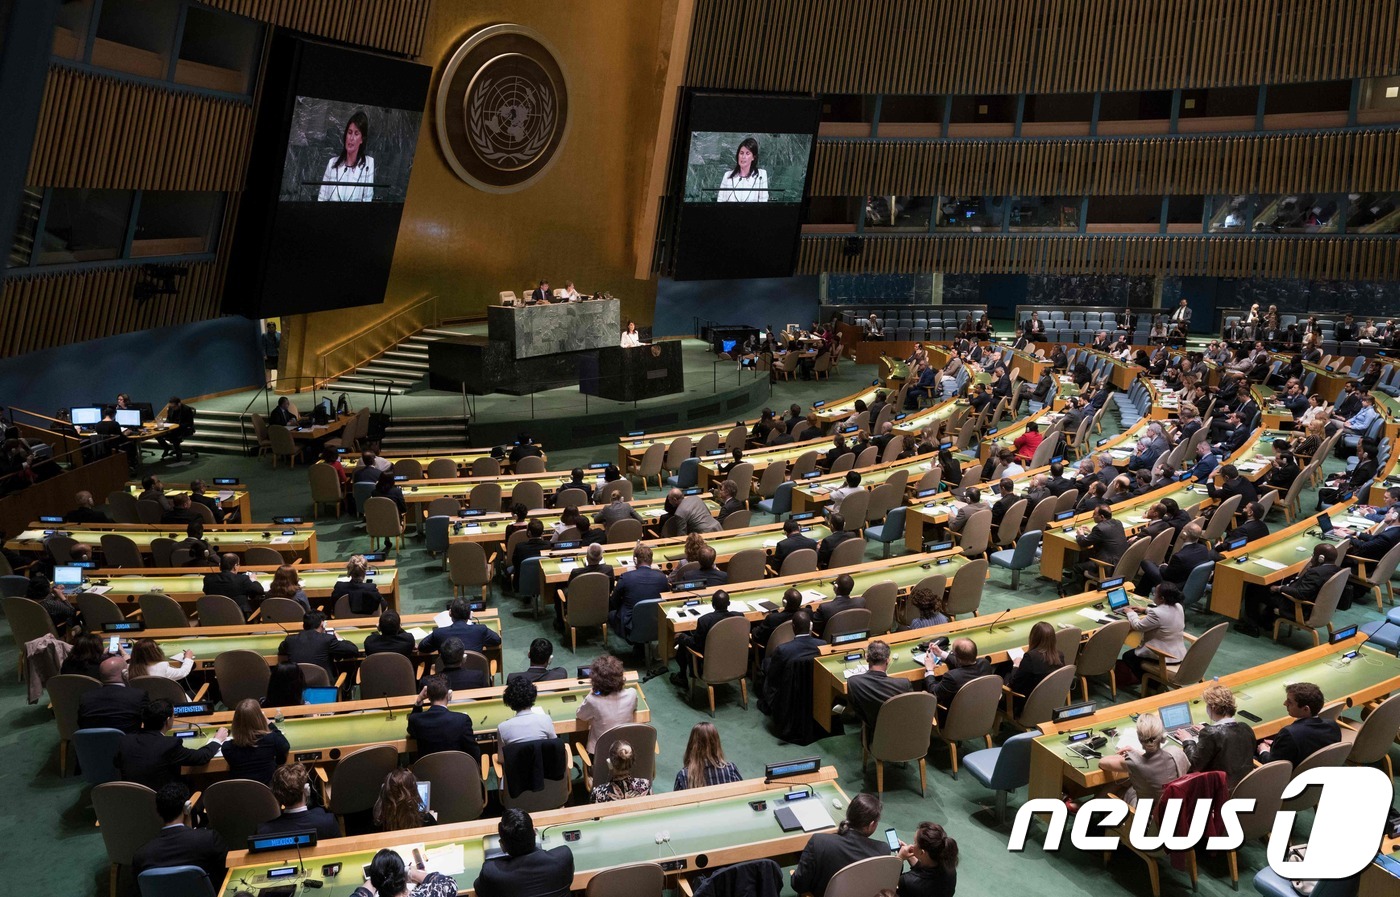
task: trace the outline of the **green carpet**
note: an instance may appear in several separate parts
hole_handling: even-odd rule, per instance
[[[85,787],[78,777],[58,778],[56,729],[43,703],[27,705],[23,686],[12,684],[0,690],[0,785],[10,809],[0,819],[0,839],[9,846],[0,865],[13,879],[28,865],[44,879],[43,890],[62,895],[105,895],[108,869],[101,837],[95,829]],[[920,820],[941,822],[960,843],[961,894],[1013,893],[1033,880],[1042,893],[1102,897],[1150,893],[1142,861],[1123,851],[1104,869],[1097,854],[1086,855],[1067,846],[1054,856],[1043,853],[1037,837],[1021,855],[1005,850],[1009,825],[995,826],[989,809],[993,797],[967,773],[951,778],[946,750],[940,743],[931,748],[928,797],[919,797],[916,765],[886,768],[885,821],[908,839]],[[840,785],[849,795],[874,786],[874,771],[861,773],[859,740],[853,729],[806,748],[780,744],[769,734],[754,703],[742,710],[736,686],[719,689],[716,720],[728,755],[746,776],[760,776],[765,762],[817,754],[840,771]],[[252,488],[255,518],[311,513],[305,470],[272,469],[267,461],[210,455],[178,470],[155,465],[150,468],[172,482],[199,476],[239,476]],[[660,737],[657,791],[669,791],[691,725],[709,716],[700,703],[688,704],[663,676],[648,683],[645,690]],[[440,609],[452,593],[441,565],[410,538],[398,561],[403,571],[402,604],[407,613]],[[502,612],[508,672],[526,667],[525,649],[535,636],[557,639],[548,619],[534,620],[521,601],[495,593],[491,602]],[[774,387],[772,408],[850,394],[871,381],[873,370],[845,364],[831,383],[780,383]],[[1211,673],[1223,674],[1279,658],[1305,645],[1304,638],[1278,645],[1267,638],[1248,638],[1231,632],[1217,656]],[[994,571],[984,593],[982,614],[1054,598],[1055,586],[1027,573],[1018,592],[1010,590],[1007,571]],[[340,559],[369,548],[368,539],[347,520],[318,523],[322,559]],[[614,457],[612,443],[589,446],[547,446],[551,468],[564,469],[589,459]],[[1231,892],[1224,858],[1204,858],[1201,867],[1200,892],[1222,896]],[[595,631],[573,652],[559,645],[554,662],[567,668],[586,663],[603,648]],[[1262,846],[1249,846],[1243,856],[1243,892],[1249,891],[1249,877],[1265,862]],[[1189,890],[1187,876],[1164,867],[1163,894],[1180,896]],[[1339,613],[1342,624],[1376,619],[1374,604]],[[1198,634],[1220,619],[1201,612],[1188,616],[1188,629]],[[0,641],[0,668],[15,668],[14,643],[8,637]],[[650,859],[656,845],[637,845],[637,859]],[[1115,413],[1105,417],[1106,431],[1117,426]],[[1104,704],[1110,699],[1104,689],[1094,696]],[[1309,509],[1316,497],[1309,492],[1302,502]],[[866,558],[878,558],[879,548],[869,547]],[[1024,797],[1024,790],[1012,800],[1013,810]]]

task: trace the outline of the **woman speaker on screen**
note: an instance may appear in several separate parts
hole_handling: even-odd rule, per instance
[[[767,172],[759,167],[759,145],[753,137],[746,137],[740,144],[736,152],[736,163],[734,168],[726,173],[719,188],[717,202],[768,202],[768,179]]]
[[[317,200],[323,202],[368,202],[373,201],[374,159],[366,154],[370,137],[368,121],[363,111],[356,111],[347,121],[343,137],[343,146],[340,154],[328,161]]]

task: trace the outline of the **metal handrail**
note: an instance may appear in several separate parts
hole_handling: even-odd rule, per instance
[[[406,307],[395,312],[335,344],[316,350],[322,364],[320,382],[324,383],[351,372],[387,351],[408,337],[430,326],[436,326],[440,321],[437,295],[429,295]],[[374,350],[353,352],[351,356],[357,358],[355,362],[333,373],[329,368],[333,356],[359,341],[374,337],[374,344],[384,344]],[[415,317],[408,327],[397,326],[407,317],[430,305],[432,310],[430,315]]]

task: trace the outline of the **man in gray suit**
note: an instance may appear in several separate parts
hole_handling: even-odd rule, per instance
[[[981,491],[975,487],[969,487],[965,492],[966,504],[957,510],[951,518],[948,525],[948,529],[955,533],[961,532],[972,515],[981,510],[991,510],[991,506],[981,500]]]
[[[608,493],[608,503],[595,518],[595,522],[606,528],[613,523],[622,519],[632,518],[641,522],[641,518],[627,502],[623,500],[621,490],[614,489]]]
[[[679,489],[673,489],[669,495],[677,501],[674,516],[681,521],[681,530],[683,534],[715,532],[722,529],[720,523],[711,513],[701,494],[687,496]]]
[[[884,702],[895,696],[912,691],[912,684],[908,679],[888,677],[887,672],[891,653],[888,643],[878,639],[869,643],[866,652],[867,671],[851,678],[847,682],[850,708],[865,727],[873,734],[880,709]]]

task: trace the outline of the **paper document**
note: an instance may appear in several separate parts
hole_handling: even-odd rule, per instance
[[[802,602],[804,605],[816,602],[820,602],[826,600],[826,596],[822,592],[812,589],[802,591],[803,598]]]
[[[746,614],[753,610],[750,604],[744,601],[736,600],[731,600],[729,607],[730,611],[735,613]]]
[[[407,633],[411,635],[416,642],[420,642],[429,635],[429,631],[417,627],[406,630]]]
[[[786,805],[792,811],[795,818],[802,826],[804,832],[811,832],[821,829],[833,827],[835,824],[822,800],[810,799],[791,802]]]
[[[1275,571],[1283,569],[1288,565],[1267,559],[1257,558],[1253,559],[1253,562],[1259,565]]]
[[[270,540],[271,544],[287,544],[292,541],[292,537],[288,536],[279,536],[273,538]]]
[[[1025,652],[1023,648],[1016,647],[1008,650],[1008,659],[1014,663],[1020,660],[1024,656]]]
[[[765,539],[762,544],[764,548],[774,548],[778,544],[780,540],[776,539]]]
[[[1087,618],[1097,623],[1107,623],[1117,618],[1106,614],[1091,608],[1086,608],[1079,611],[1079,615]]]
[[[1120,730],[1119,738],[1115,747],[1115,752],[1126,748],[1140,753],[1142,750],[1135,727]]]
[[[1345,520],[1346,525],[1358,527],[1368,530],[1375,525],[1376,522],[1363,517],[1349,516]]]
[[[83,589],[84,592],[100,595],[104,595],[111,591],[111,586],[102,585],[104,586],[90,586]]]
[[[446,627],[451,625],[452,621],[449,611],[445,610],[436,615],[433,619],[433,622],[436,627]]]
[[[426,866],[428,871],[435,872],[445,875],[459,875],[465,873],[464,845],[457,843],[431,848],[426,851]]]
[[[230,490],[222,490],[217,495],[219,502],[231,500],[234,496],[234,492]]]

